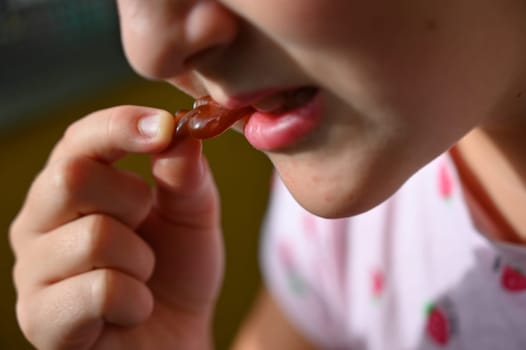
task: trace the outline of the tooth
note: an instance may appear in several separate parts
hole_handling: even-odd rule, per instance
[[[205,105],[209,103],[205,98],[199,98],[195,100],[194,101],[192,108],[194,109],[202,105]]]
[[[300,88],[296,90],[290,91],[287,95],[286,101],[283,106],[282,106],[284,110],[288,110],[293,109],[305,103],[311,99],[316,92],[316,88],[304,87],[305,88]]]
[[[278,95],[274,95],[257,102],[254,106],[257,109],[264,112],[271,112],[280,109],[285,103],[285,99],[284,95],[280,94]]]
[[[307,88],[302,88],[296,91],[294,95],[294,99],[297,106],[303,104],[308,101],[313,97],[316,92],[316,89],[311,87],[305,87]]]
[[[304,87],[298,89],[286,91],[279,94],[273,95],[266,98],[254,104],[254,108],[263,112],[273,112],[277,113],[281,111],[286,111],[297,107],[305,103],[311,99],[314,95],[318,89],[311,87]]]

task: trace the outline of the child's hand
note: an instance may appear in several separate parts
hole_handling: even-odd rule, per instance
[[[169,113],[140,107],[118,107],[95,113],[73,124],[53,152],[47,165],[33,183],[25,204],[11,228],[11,241],[17,259],[14,275],[18,296],[17,313],[23,333],[39,349],[203,349],[211,345],[209,324],[222,276],[223,255],[219,224],[219,210],[216,189],[207,165],[201,155],[200,142],[189,138],[172,145],[173,119]],[[113,167],[111,163],[130,152],[155,154],[152,169],[156,184],[154,192],[141,178]],[[139,119],[155,114],[160,128],[146,122],[144,130],[158,132],[149,138],[141,129]]]

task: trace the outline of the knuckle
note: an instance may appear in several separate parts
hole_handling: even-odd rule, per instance
[[[19,237],[22,231],[21,227],[22,225],[20,221],[21,220],[19,214],[18,216],[14,218],[12,222],[9,224],[8,233],[8,238],[11,250],[12,250],[15,256],[15,258],[18,256],[19,252],[19,248],[20,244],[18,243],[20,239]]]
[[[15,310],[16,308],[16,313],[17,321],[22,332],[26,338],[30,341],[32,341],[37,338],[38,329],[39,329],[35,315],[35,310],[31,307],[31,303],[28,302],[27,298],[19,298],[16,303]]]
[[[133,114],[136,107],[129,105],[121,105],[113,107],[109,110],[107,121],[107,128],[111,131],[119,129],[119,125],[124,122],[128,121],[130,115]]]
[[[22,284],[22,277],[24,274],[24,269],[20,260],[17,260],[14,264],[12,268],[12,273],[13,283],[15,288],[17,292],[21,290]]]
[[[76,140],[77,136],[80,131],[80,121],[82,120],[78,120],[68,125],[63,134],[62,139],[62,140],[67,142],[71,140]]]
[[[144,261],[144,263],[140,266],[143,266],[144,270],[144,280],[146,280],[150,278],[154,271],[155,266],[156,262],[156,256],[152,248],[146,243],[144,243],[144,250],[143,248],[144,255],[144,259],[140,262]]]
[[[130,113],[133,109],[132,105],[122,105],[96,111],[72,123],[67,127],[59,144],[59,148],[66,151],[73,147],[88,143],[93,141],[93,136],[104,138],[117,134],[122,131],[122,124],[128,121]]]
[[[117,272],[110,269],[99,269],[97,275],[92,284],[92,299],[95,303],[95,307],[99,309],[100,314],[104,314],[105,310],[107,310],[113,302],[118,279]]]
[[[57,146],[59,150],[61,149],[66,151],[74,146],[78,143],[79,139],[82,139],[82,135],[84,134],[86,121],[93,116],[90,114],[73,122],[67,126],[63,133],[62,137]]]
[[[11,234],[9,235],[13,235],[19,232],[20,230],[21,223],[20,222],[20,215],[16,215],[18,216],[14,217],[10,224],[9,223],[8,232]]]
[[[118,106],[113,108],[109,111],[108,116],[105,120],[103,129],[106,134],[106,137],[111,138],[111,135],[115,133],[119,129],[119,125],[124,116],[126,112],[126,106]]]
[[[90,261],[97,261],[103,259],[105,252],[113,246],[111,242],[112,238],[111,232],[115,224],[111,218],[105,215],[97,214],[86,216],[87,224],[82,233],[84,237],[81,240],[81,244],[78,245],[82,250],[81,254]]]
[[[109,139],[113,139],[122,137],[124,136],[127,140],[131,136],[131,132],[129,124],[131,119],[130,116],[137,113],[136,109],[137,107],[129,105],[123,105],[119,106],[113,107],[108,111],[108,116],[105,120],[105,125],[102,126],[102,128],[106,134],[105,137]]]
[[[11,275],[15,291],[19,294],[23,294],[36,289],[40,281],[39,270],[35,265],[39,263],[38,261],[34,259],[35,253],[33,243],[28,247],[27,245],[14,262],[11,269]]]
[[[58,193],[69,194],[76,194],[81,193],[88,183],[89,181],[89,173],[86,160],[79,158],[70,158],[64,158],[56,161],[52,166],[50,177],[51,187],[59,191]]]

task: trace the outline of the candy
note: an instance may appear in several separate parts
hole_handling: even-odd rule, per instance
[[[201,139],[205,139],[215,137],[222,133],[237,121],[250,114],[254,111],[252,107],[247,107],[233,110],[225,108],[214,101],[207,95],[196,100],[194,104],[194,108],[190,110],[180,110],[175,113],[176,124],[175,131],[175,138],[190,137]]]

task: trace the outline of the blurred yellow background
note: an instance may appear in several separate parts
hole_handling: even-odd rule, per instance
[[[132,75],[115,82],[54,106],[45,108],[23,119],[27,121],[19,125],[0,129],[0,179],[1,183],[0,226],[5,234],[0,246],[1,309],[0,328],[0,349],[10,349],[23,350],[32,348],[23,338],[16,324],[14,312],[15,294],[11,279],[13,259],[7,239],[8,226],[21,206],[26,192],[32,180],[43,165],[49,152],[69,123],[95,110],[121,104],[136,104],[163,108],[171,111],[192,105],[190,99],[165,84],[148,82]],[[230,131],[216,139],[205,141],[205,150],[215,175],[222,199],[224,231],[227,254],[226,278],[217,310],[215,324],[215,336],[217,349],[226,349],[247,309],[250,305],[259,286],[260,279],[257,264],[258,255],[257,251],[259,228],[266,205],[271,167],[267,159],[260,153],[250,148],[242,137],[234,132]],[[119,165],[136,171],[148,177],[148,157],[132,156],[120,162]]]
[[[9,225],[21,206],[31,182],[44,164],[51,149],[71,122],[96,110],[122,104],[146,105],[173,111],[191,106],[192,100],[166,84],[145,81],[134,74],[126,62],[121,48],[115,1],[98,0],[0,0],[0,194],[0,226],[5,237],[0,242],[0,312],[0,350],[23,350],[32,348],[23,338],[16,323],[14,310],[16,298],[11,276],[13,257],[9,247],[7,234]],[[216,139],[205,142],[205,151],[215,175],[223,203],[223,222],[227,261],[225,282],[217,310],[214,330],[217,349],[226,349],[258,288],[260,279],[257,267],[259,228],[266,205],[271,166],[263,155],[250,148],[240,135],[230,131]],[[117,164],[149,177],[149,159],[144,156],[130,156]]]

